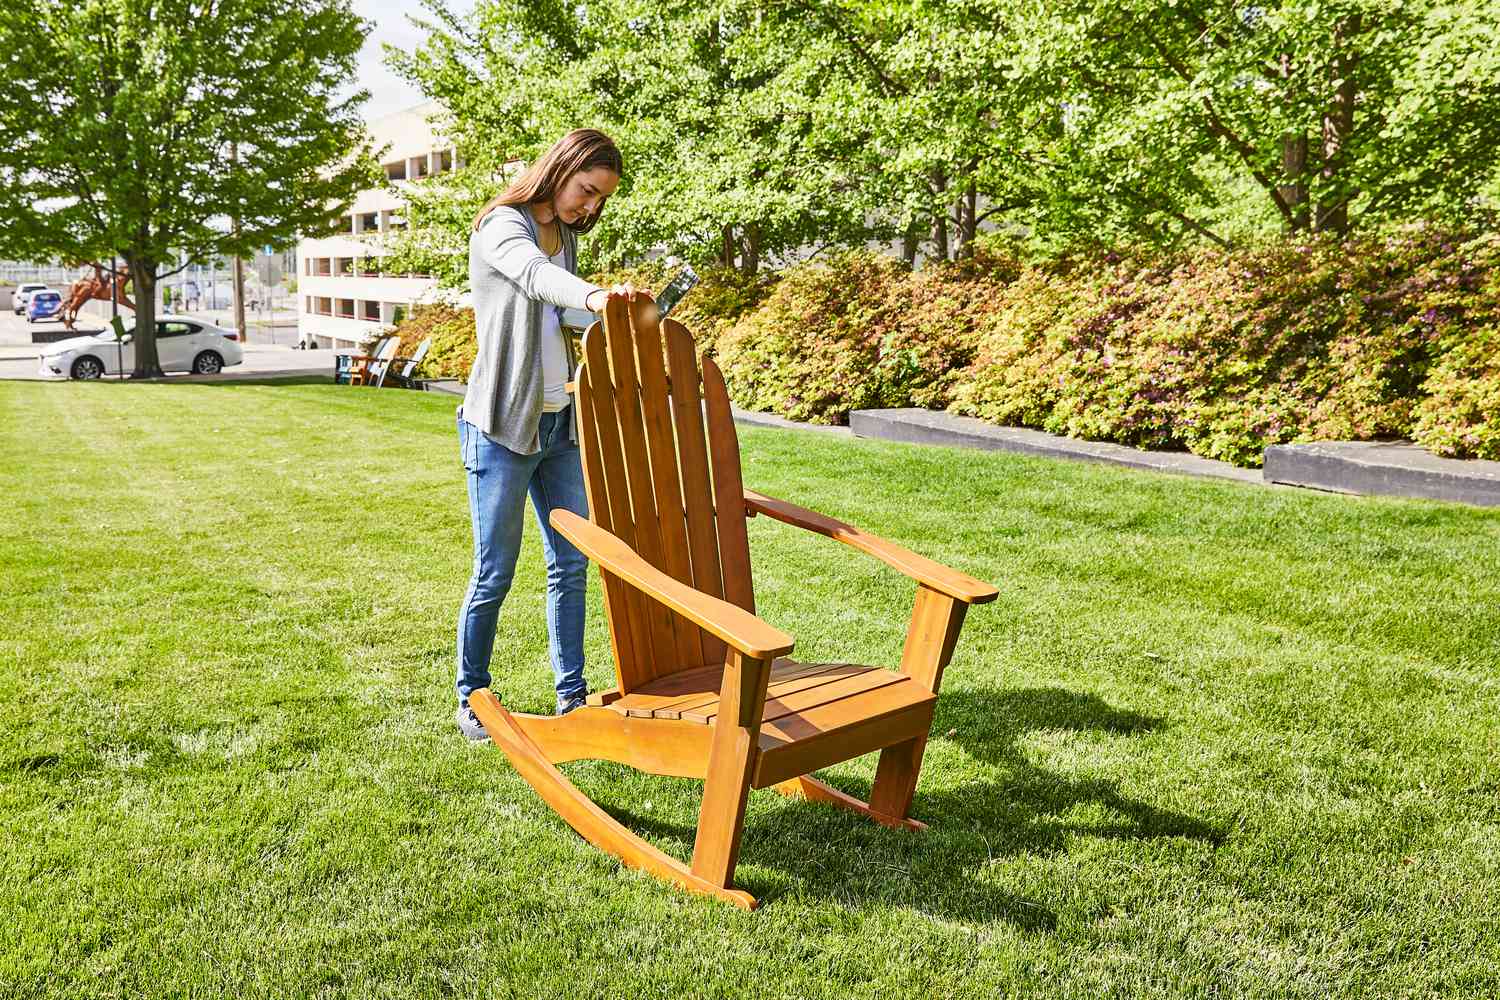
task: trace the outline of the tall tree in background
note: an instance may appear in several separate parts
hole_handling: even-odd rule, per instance
[[[352,78],[367,28],[343,0],[9,0],[0,9],[0,60],[6,83],[0,90],[0,205],[0,253],[18,259],[100,260],[119,253],[132,275],[137,305],[134,378],[161,375],[155,340],[156,285],[179,260],[248,255],[265,244],[284,244],[296,235],[330,233],[356,193],[378,176],[358,109],[368,93],[339,96]]]
[[[1203,0],[1046,3],[1016,0],[1008,16],[1018,45],[1015,77],[1051,139],[1038,146],[1048,223],[1077,233],[1123,231],[1161,241],[1200,237],[1222,243],[1264,230],[1345,232],[1360,225],[1413,218],[1472,219],[1482,208],[1475,191],[1494,172],[1500,127],[1500,6],[1480,0],[1456,3],[1433,0],[1292,0],[1255,4]]]
[[[1085,241],[1210,242],[1226,245],[1272,233],[1331,232],[1413,220],[1471,223],[1493,213],[1500,184],[1500,5],[1488,0],[1288,0],[1255,4],[1214,0],[758,0],[482,0],[471,17],[457,18],[438,0],[428,0],[436,20],[422,50],[389,55],[395,67],[452,112],[444,127],[469,151],[474,170],[412,194],[412,228],[400,248],[429,255],[411,268],[444,272],[460,285],[468,215],[501,184],[504,162],[530,159],[569,128],[591,124],[613,133],[625,153],[627,177],[587,248],[596,264],[640,256],[653,248],[730,263],[751,274],[766,261],[875,240],[901,240],[907,258],[951,259],[969,252],[986,220],[1043,246]]]
[[[833,174],[846,192],[856,193],[868,218],[884,225],[883,235],[900,237],[909,263],[921,246],[929,257],[941,260],[963,255],[973,246],[980,223],[1033,201],[1022,131],[1008,71],[1013,49],[999,0],[954,0],[937,4],[918,0],[776,0],[764,7],[765,59],[777,68],[769,99],[804,108],[822,151],[838,158]]]
[[[501,185],[506,162],[531,159],[572,127],[595,126],[613,135],[624,155],[626,176],[608,211],[583,248],[591,265],[614,262],[657,246],[699,261],[717,261],[753,275],[767,259],[800,247],[861,241],[869,232],[862,200],[829,196],[848,176],[841,161],[855,139],[843,138],[834,151],[821,148],[805,108],[766,99],[766,84],[772,76],[760,11],[731,0],[703,3],[644,0],[599,0],[577,4],[499,0],[481,4],[470,17],[457,17],[438,0],[431,0],[428,43],[415,53],[387,50],[393,67],[450,110],[442,126],[467,152],[469,170],[412,195],[409,230],[397,244],[402,258],[461,284],[464,276],[452,253],[464,245],[464,218]]]

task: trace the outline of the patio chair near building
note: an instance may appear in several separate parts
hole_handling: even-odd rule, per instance
[[[426,380],[417,378],[415,373],[431,347],[431,338],[424,338],[419,344],[410,357],[395,357],[386,367],[379,380],[374,384],[378,387],[383,386],[388,379],[391,384],[404,388],[422,390],[426,388]]]
[[[369,385],[377,378],[382,376],[399,346],[399,337],[389,336],[378,341],[368,354],[335,354],[334,380],[336,384]]]

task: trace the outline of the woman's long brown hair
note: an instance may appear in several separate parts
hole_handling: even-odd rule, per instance
[[[622,175],[622,158],[613,140],[602,132],[594,129],[578,129],[568,133],[477,213],[472,228],[477,231],[485,217],[495,208],[551,201],[575,173],[600,167],[610,170],[618,176]],[[607,199],[601,199],[596,212],[569,228],[578,233],[587,233],[595,225],[605,206]]]

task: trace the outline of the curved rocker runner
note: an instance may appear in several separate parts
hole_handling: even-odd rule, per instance
[[[560,718],[510,713],[487,688],[471,693],[470,706],[517,771],[579,834],[625,863],[677,885],[750,909],[755,897],[733,885],[749,790],[762,787],[847,809],[891,827],[924,829],[908,816],[944,667],[950,661],[968,605],[995,600],[996,588],[842,522],[743,488],[737,437],[722,376],[710,357],[697,364],[691,334],[673,319],[659,320],[650,297],[610,296],[603,323],[589,328],[574,389],[590,518],[554,509],[550,523],[599,567],[618,682],[615,688],[589,696],[588,705]],[[899,669],[790,660],[793,639],[756,616],[745,520],[759,514],[835,539],[880,559],[917,582],[917,592]],[[691,865],[657,849],[604,812],[554,766],[577,759],[606,759],[652,773],[702,779],[704,791]],[[808,776],[812,771],[874,751],[881,752],[868,804]]]

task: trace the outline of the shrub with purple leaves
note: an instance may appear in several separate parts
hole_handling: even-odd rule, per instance
[[[1445,456],[1500,458],[1500,237],[1465,238],[1423,227],[1386,235],[1353,240],[1287,239],[1235,251],[1202,250],[1173,254],[1102,254],[1028,263],[993,255],[912,274],[882,256],[854,254],[790,270],[762,305],[724,332],[717,349],[737,404],[812,422],[842,423],[853,408],[925,406],[1078,437],[1190,452],[1255,467],[1268,444],[1305,440],[1411,438]]]

